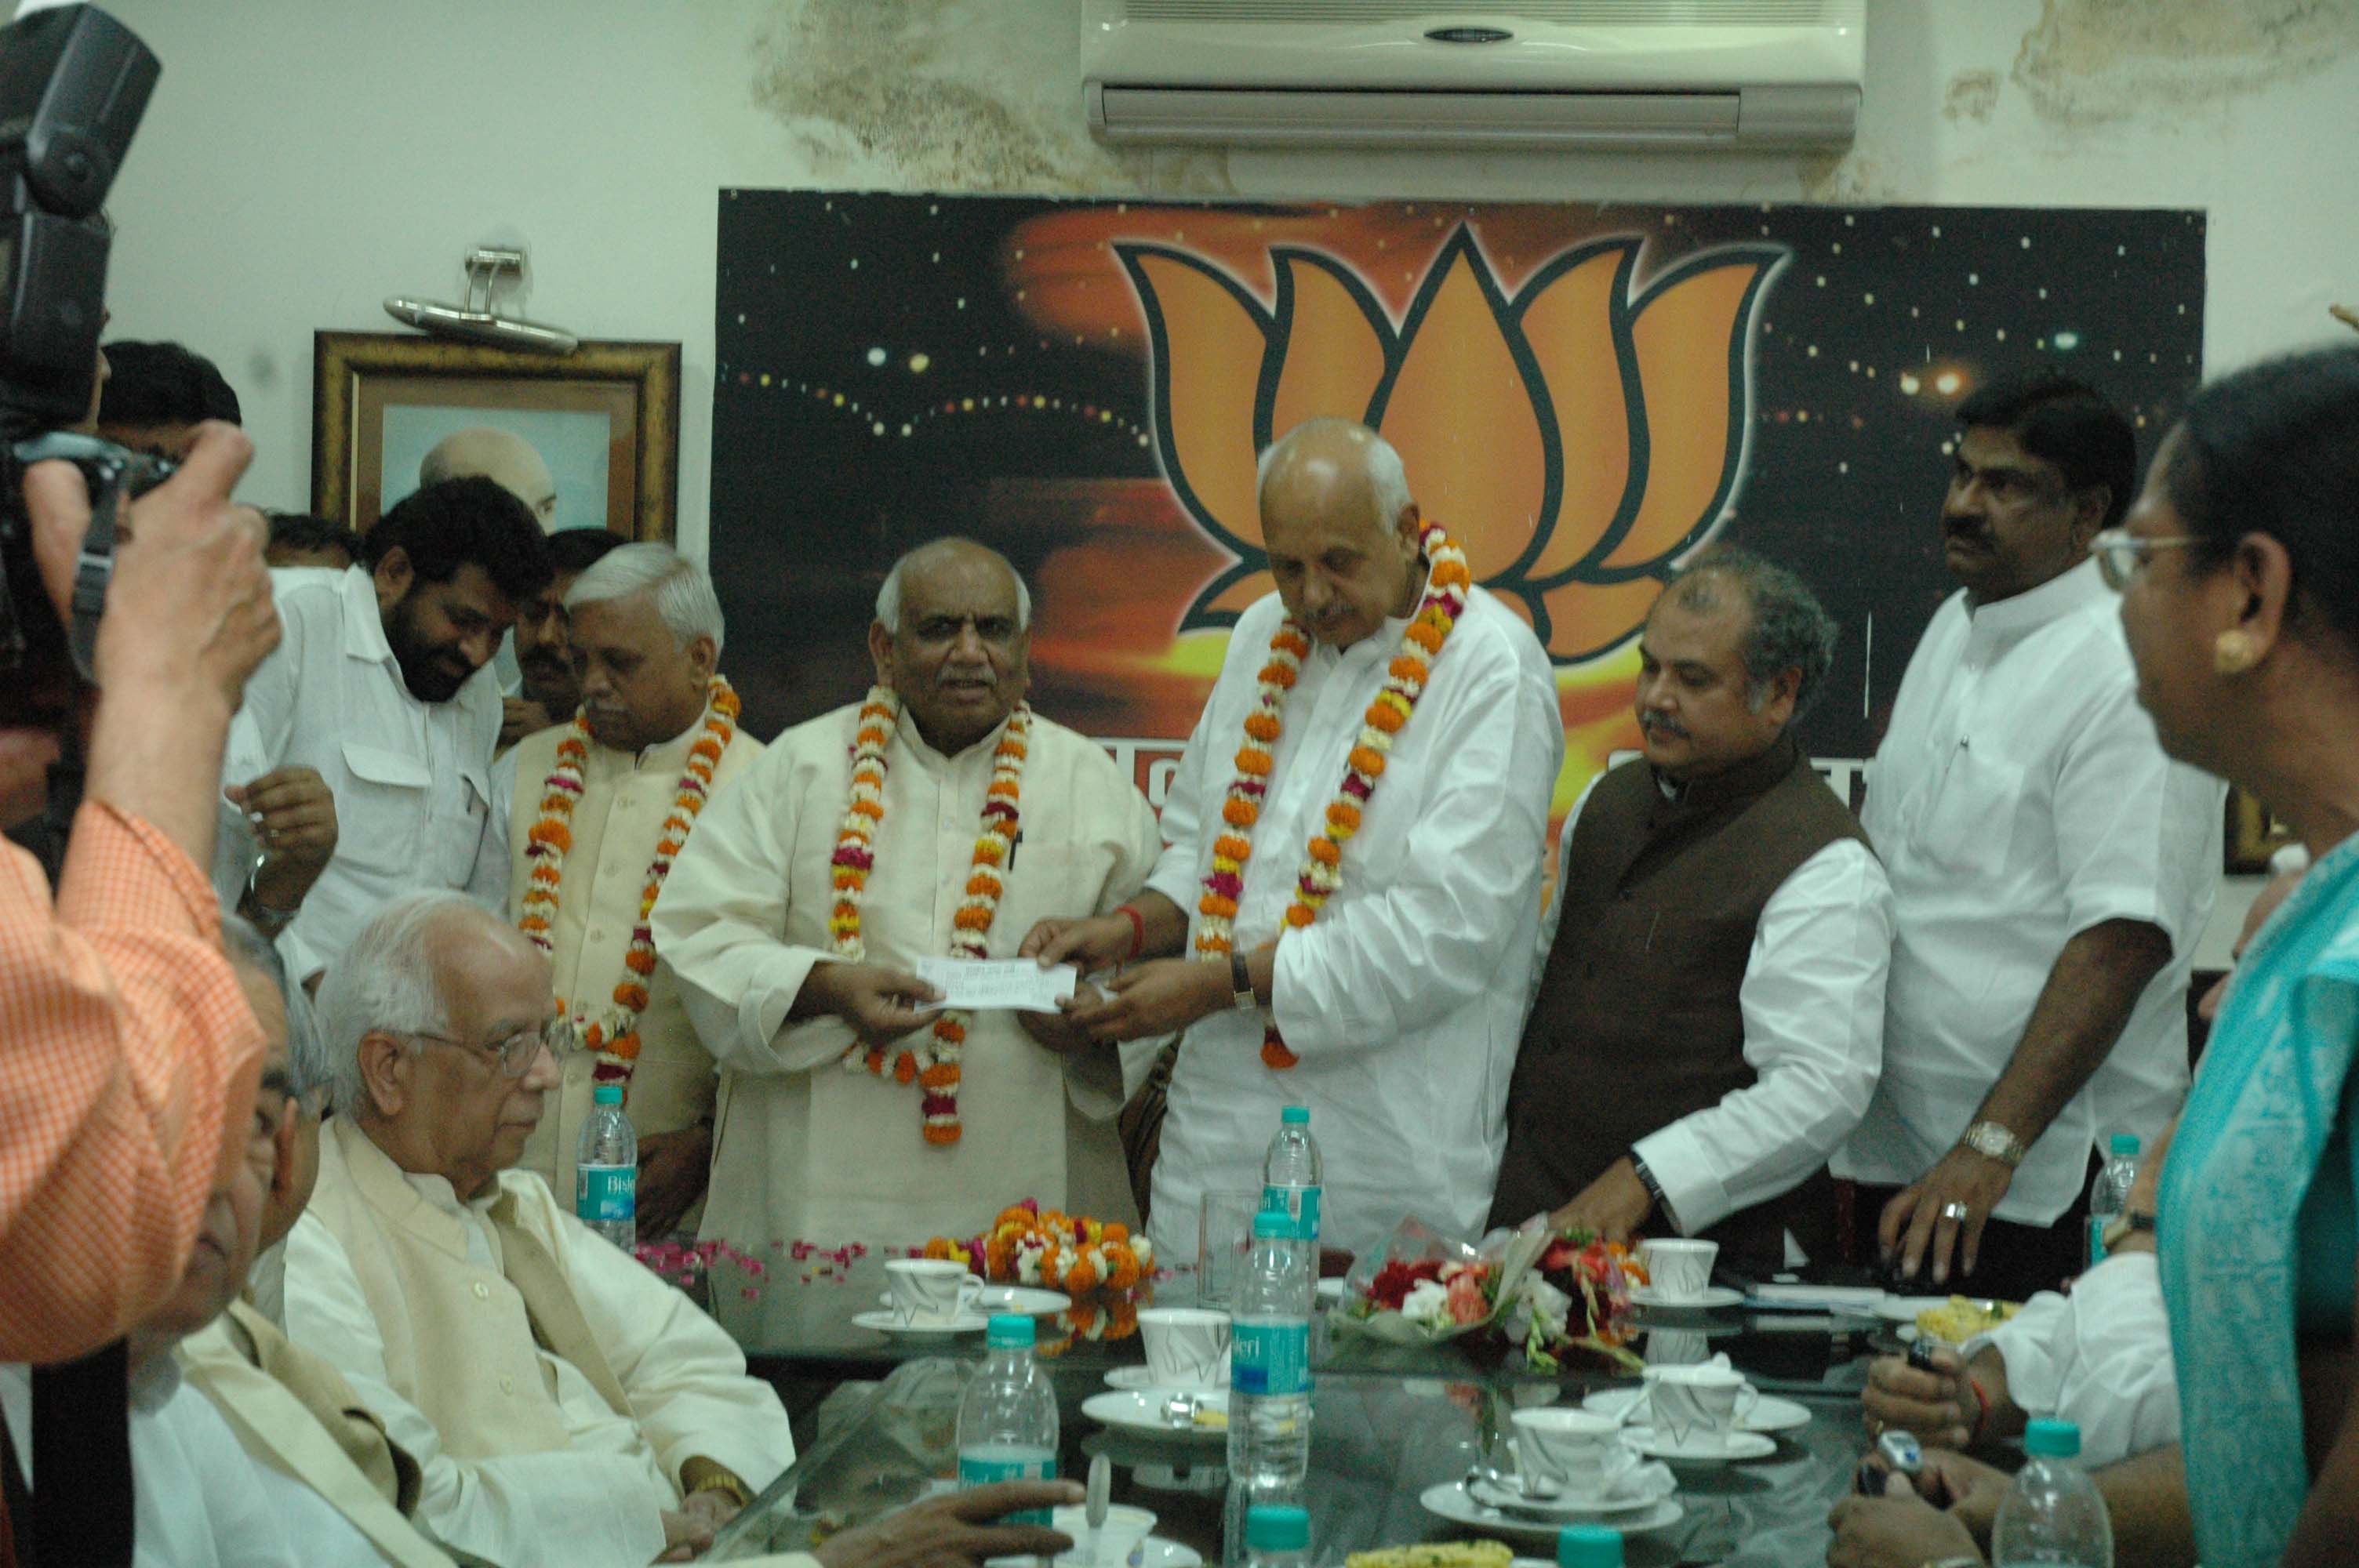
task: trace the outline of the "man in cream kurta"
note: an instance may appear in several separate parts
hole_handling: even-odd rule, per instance
[[[690,1014],[723,1070],[712,1191],[701,1233],[744,1245],[773,1240],[906,1244],[976,1233],[1003,1207],[1025,1198],[1110,1220],[1135,1218],[1112,1119],[1125,1098],[1120,1056],[1048,1019],[981,1011],[970,1022],[956,1100],[962,1136],[946,1147],[925,1141],[922,1089],[840,1065],[855,1042],[888,1047],[931,1025],[927,989],[908,972],[920,956],[946,956],[969,880],[996,747],[1026,687],[1027,595],[1004,559],[967,541],[942,540],[910,554],[888,578],[870,638],[880,677],[901,708],[886,748],[881,819],[861,913],[864,962],[840,962],[832,950],[832,857],[848,803],[858,708],[847,707],[788,730],[707,811],[655,909],[656,946],[678,975]],[[1112,910],[1138,887],[1160,847],[1150,808],[1100,746],[1036,715],[1019,782],[1019,821],[986,951],[1009,958],[1036,920],[1060,910]]]
[[[632,976],[625,964],[667,822],[676,816],[692,749],[726,725],[729,741],[711,767],[707,801],[756,760],[763,746],[712,706],[726,688],[713,684],[723,633],[722,611],[705,572],[664,545],[636,544],[615,548],[581,573],[565,598],[590,741],[567,827],[571,847],[560,859],[528,852],[560,744],[575,731],[569,721],[523,740],[495,770],[495,795],[506,804],[512,871],[507,909],[510,919],[541,917],[557,994],[577,1022],[604,1021],[604,1035],[615,1033],[616,985]],[[526,1145],[521,1168],[543,1175],[562,1205],[573,1205],[580,1130],[592,1109],[593,1083],[625,1074],[625,1109],[638,1139],[637,1211],[639,1236],[651,1241],[694,1222],[709,1164],[716,1069],[684,1012],[670,967],[659,962],[645,981],[648,1002],[636,1022],[639,1051],[628,1068],[589,1051],[568,1056],[562,1084]],[[560,870],[554,913],[527,906],[533,870],[555,860]]]
[[[792,1435],[775,1393],[747,1375],[738,1347],[684,1296],[567,1214],[538,1177],[511,1169],[559,1074],[544,1039],[552,1001],[546,962],[514,927],[453,894],[418,894],[394,903],[362,932],[322,987],[317,1050],[338,1111],[322,1141],[316,1193],[286,1242],[285,1313],[289,1337],[334,1364],[422,1470],[419,1519],[451,1547],[499,1562],[636,1568],[673,1547],[701,1545],[792,1458]]]
[[[1396,453],[1364,427],[1318,419],[1288,433],[1266,454],[1260,496],[1266,545],[1278,589],[1239,618],[1221,675],[1175,775],[1160,823],[1170,841],[1132,916],[1053,923],[1034,950],[1095,968],[1143,955],[1160,960],[1125,968],[1107,1004],[1071,1014],[1103,1038],[1131,1040],[1184,1028],[1153,1179],[1151,1237],[1167,1258],[1195,1255],[1200,1197],[1208,1191],[1259,1188],[1263,1156],[1288,1104],[1307,1105],[1325,1158],[1321,1240],[1365,1251],[1408,1215],[1470,1238],[1482,1231],[1505,1143],[1505,1108],[1534,959],[1548,810],[1564,742],[1548,659],[1527,627],[1478,588],[1469,594],[1341,860],[1341,886],[1306,927],[1283,925],[1299,869],[1428,581],[1419,515]],[[1281,617],[1295,619],[1313,643],[1286,702],[1234,917],[1234,961],[1175,957],[1188,946],[1248,714]],[[1276,1071],[1262,1060],[1265,1025],[1273,1017],[1297,1065]]]

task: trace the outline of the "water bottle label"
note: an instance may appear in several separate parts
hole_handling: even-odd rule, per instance
[[[962,1453],[958,1462],[959,1487],[964,1490],[1001,1481],[1056,1479],[1057,1470],[1054,1455],[1016,1458]],[[1051,1510],[1043,1509],[1009,1513],[1001,1521],[1007,1524],[1035,1524],[1045,1528],[1051,1525]]]
[[[1234,1391],[1250,1396],[1282,1396],[1307,1392],[1310,1387],[1308,1356],[1309,1325],[1296,1322],[1277,1325],[1240,1323],[1233,1325],[1231,1346],[1231,1379]]]
[[[2093,1268],[2109,1256],[2103,1236],[2111,1217],[2100,1217],[2092,1215],[2087,1220],[2087,1266]]]
[[[577,1164],[576,1216],[588,1225],[635,1220],[636,1166],[607,1166]]]
[[[1285,1213],[1295,1222],[1295,1235],[1298,1239],[1315,1241],[1319,1234],[1321,1188],[1316,1186],[1296,1187],[1269,1184],[1265,1187],[1263,1205],[1264,1211]]]

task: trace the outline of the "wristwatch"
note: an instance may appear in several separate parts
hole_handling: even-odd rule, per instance
[[[1233,947],[1230,956],[1230,978],[1234,1006],[1241,1010],[1249,1010],[1260,1006],[1254,989],[1245,952]]]
[[[1634,1147],[1627,1152],[1635,1173],[1658,1212],[1677,1228],[1679,1222],[1658,1179],[1645,1161]]]
[[[2134,1233],[2157,1234],[2158,1217],[2151,1213],[2126,1210],[2118,1214],[2107,1222],[2101,1233],[2102,1243],[2108,1250],[2117,1248]]]
[[[255,855],[240,903],[243,910],[266,939],[275,940],[296,917],[299,909],[282,910],[266,903],[259,894],[256,885],[259,874],[269,861],[269,854],[266,851]]]
[[[1994,1121],[1978,1119],[1969,1127],[1961,1140],[1962,1146],[2005,1163],[2011,1169],[2018,1168],[2029,1152],[2027,1146],[2013,1131]]]

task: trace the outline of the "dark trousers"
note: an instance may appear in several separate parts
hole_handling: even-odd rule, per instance
[[[2087,1189],[2085,1184],[2071,1208],[2050,1227],[2036,1227],[1993,1219],[1983,1226],[1976,1268],[1970,1275],[1962,1272],[1962,1235],[1952,1255],[1948,1282],[1935,1286],[1930,1274],[1931,1245],[1930,1240],[1914,1281],[1897,1279],[1898,1255],[1892,1260],[1891,1287],[1908,1293],[1954,1294],[2022,1302],[2039,1290],[2054,1291],[2084,1269],[2087,1225]],[[1851,1237],[1854,1260],[1873,1270],[1880,1264],[1878,1228],[1885,1206],[1904,1188],[1860,1184],[1854,1188]]]

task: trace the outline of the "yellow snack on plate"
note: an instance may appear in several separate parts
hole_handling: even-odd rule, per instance
[[[1508,1568],[1514,1558],[1511,1548],[1494,1540],[1405,1546],[1352,1553],[1346,1556],[1346,1568]]]
[[[1207,1405],[1199,1404],[1193,1414],[1192,1421],[1197,1427],[1214,1430],[1225,1430],[1229,1424],[1228,1415],[1224,1410]]]
[[[1921,1311],[1915,1318],[1919,1332],[1945,1344],[1957,1346],[2007,1321],[2020,1310],[2020,1303],[1988,1302],[1953,1294],[1944,1305]]]

